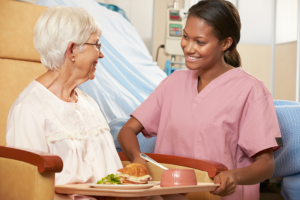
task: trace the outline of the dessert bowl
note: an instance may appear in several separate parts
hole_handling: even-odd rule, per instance
[[[161,187],[184,186],[191,185],[197,185],[197,182],[195,172],[193,169],[170,169],[168,170],[163,170],[162,176],[160,184]]]

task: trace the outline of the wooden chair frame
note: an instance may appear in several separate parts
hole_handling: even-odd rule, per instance
[[[33,165],[38,167],[38,171],[41,173],[56,173],[61,172],[63,167],[63,163],[60,157],[52,154],[40,151],[21,148],[16,148],[5,146],[0,146],[0,157],[22,161]],[[209,177],[212,178],[222,171],[228,171],[227,167],[223,164],[212,161],[202,160],[195,159],[182,157],[169,155],[146,153],[149,156],[158,162],[161,163],[171,164],[188,167],[208,172]],[[121,151],[117,154],[119,154],[121,161],[130,161]]]

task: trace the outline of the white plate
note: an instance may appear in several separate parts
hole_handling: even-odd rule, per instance
[[[151,188],[156,185],[158,184],[156,183],[149,183],[147,184],[136,184],[120,185],[113,185],[97,184],[87,184],[90,186],[95,188],[108,189],[112,189],[125,190],[130,189],[128,190],[133,189],[147,189]]]
[[[160,181],[148,181],[148,184],[160,185]]]

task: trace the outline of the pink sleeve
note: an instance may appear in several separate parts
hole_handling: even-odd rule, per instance
[[[131,115],[132,116],[136,118],[143,126],[144,128],[142,131],[143,135],[147,138],[154,137],[157,135],[159,125],[161,114],[161,109],[164,98],[165,89],[164,85],[164,81],[160,83],[160,84],[149,96]]]
[[[278,149],[278,146],[276,140],[277,137],[281,137],[281,135],[276,115],[276,113],[273,101],[272,96],[269,94],[258,99],[252,102],[245,106],[247,106],[245,115],[241,122],[240,133],[238,144],[249,157],[251,157],[257,153],[263,150],[270,148],[274,150]]]

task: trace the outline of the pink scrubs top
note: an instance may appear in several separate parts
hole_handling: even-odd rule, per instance
[[[144,127],[143,134],[147,137],[157,136],[155,149],[155,153],[172,155],[216,161],[227,166],[229,170],[248,166],[256,160],[252,156],[265,149],[278,147],[275,138],[281,136],[272,97],[270,93],[261,81],[246,72],[240,68],[235,68],[221,75],[208,84],[199,94],[197,90],[198,78],[198,71],[186,70],[178,70],[164,80],[153,92],[132,114]],[[259,184],[255,185],[245,186],[238,185],[234,194],[222,198],[222,200],[259,200]]]

